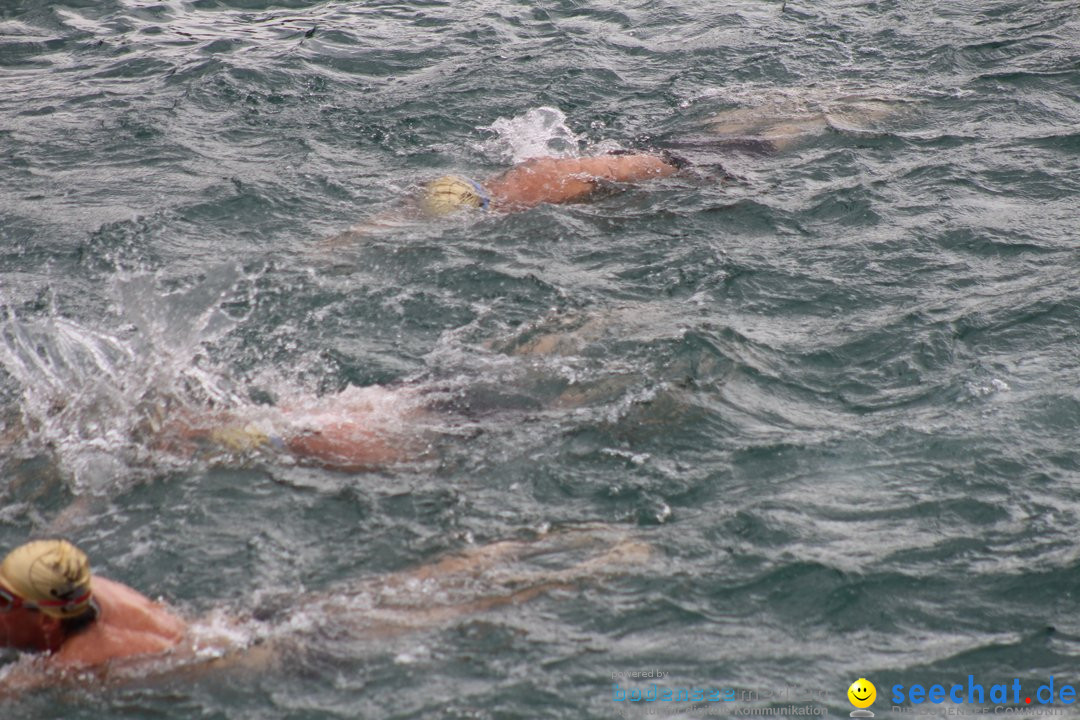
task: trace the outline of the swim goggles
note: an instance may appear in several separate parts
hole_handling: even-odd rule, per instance
[[[480,183],[468,177],[463,176],[459,176],[471,185],[473,189],[480,201],[480,209],[486,211],[490,209],[491,199],[489,191]]]
[[[6,589],[0,585],[0,613],[7,613],[21,608],[31,610],[38,610],[44,608],[57,609],[65,613],[75,609],[81,605],[90,604],[92,592],[88,590],[80,596],[66,600],[46,600],[34,602],[28,601]]]

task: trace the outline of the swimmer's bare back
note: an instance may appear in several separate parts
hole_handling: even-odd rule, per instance
[[[601,183],[633,183],[669,177],[679,170],[659,155],[648,153],[638,153],[577,158],[537,158],[524,162],[489,180],[484,185],[490,193],[492,205],[495,209],[510,210],[524,209],[545,203],[556,204],[584,200],[597,189]]]
[[[100,577],[94,577],[92,584],[94,596],[100,608],[99,616],[89,627],[66,640],[62,647],[49,657],[49,662],[56,666],[76,668],[95,666],[119,658],[161,653],[177,645],[185,635],[186,623],[159,603],[153,601],[125,585]]]

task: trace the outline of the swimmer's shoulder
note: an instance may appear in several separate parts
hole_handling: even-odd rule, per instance
[[[85,668],[94,668],[115,659],[159,653],[169,650],[180,642],[186,632],[186,623],[162,605],[120,583],[95,576],[92,581],[95,600],[99,608],[99,614],[96,620],[66,639],[61,648],[50,657],[50,664],[57,666]]]

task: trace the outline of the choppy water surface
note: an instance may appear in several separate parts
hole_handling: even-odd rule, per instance
[[[880,716],[892,685],[919,683],[1080,681],[1078,617],[1080,266],[1076,245],[1080,136],[1080,7],[1074,2],[509,2],[265,2],[261,0],[6,2],[0,5],[0,360],[4,426],[2,544],[10,548],[33,533],[64,532],[90,551],[99,572],[166,598],[188,616],[256,614],[262,597],[324,592],[435,560],[445,552],[583,522],[609,522],[655,550],[634,563],[529,600],[387,638],[335,630],[336,613],[320,602],[284,602],[273,632],[296,630],[283,662],[268,671],[185,675],[112,689],[38,694],[15,702],[9,718],[613,717],[612,672],[661,669],[670,684],[761,690],[797,685],[828,693],[821,707],[847,714],[846,686],[862,675],[878,684]],[[425,447],[411,461],[364,474],[297,466],[273,454],[189,457],[146,440],[165,402],[250,406],[376,384],[439,397],[444,412],[404,431]],[[591,203],[388,226],[343,246],[325,238],[394,207],[427,178],[453,171],[483,178],[536,153],[568,155],[671,143],[701,165],[721,161],[736,180],[676,179],[610,193]],[[720,112],[756,118],[833,109],[828,121],[796,147],[771,155],[725,153],[700,142]],[[850,94],[890,103],[887,117],[850,117],[835,105]],[[355,592],[341,600],[353,623],[367,601]]]

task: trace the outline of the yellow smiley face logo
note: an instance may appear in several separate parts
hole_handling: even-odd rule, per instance
[[[852,683],[848,690],[848,697],[850,702],[857,708],[867,708],[876,700],[876,688],[872,683],[864,678],[861,678]]]

